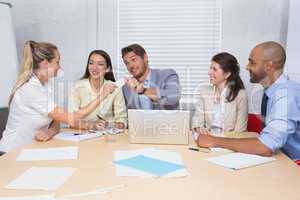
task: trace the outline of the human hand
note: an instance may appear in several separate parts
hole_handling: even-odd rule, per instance
[[[216,138],[213,136],[206,134],[199,134],[197,141],[197,145],[200,147],[208,148],[213,147],[215,147],[216,143],[215,145]]]
[[[50,140],[53,136],[50,130],[45,128],[43,129],[41,129],[35,134],[34,139],[39,142],[45,142]]]
[[[194,131],[200,134],[210,135],[211,133],[208,129],[204,128],[194,128]]]
[[[134,78],[129,78],[131,79],[125,79],[125,83],[129,89],[133,92],[138,93],[142,93],[144,91],[144,87],[143,83],[139,82],[138,80]]]
[[[104,98],[113,92],[117,87],[115,84],[111,83],[108,83],[104,84],[100,89],[100,93],[99,91],[98,97],[100,97]]]

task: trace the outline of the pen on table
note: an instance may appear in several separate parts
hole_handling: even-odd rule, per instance
[[[209,148],[197,147],[189,147],[189,150],[196,151],[204,152],[205,153],[209,153],[211,150]]]
[[[101,116],[97,114],[96,117],[97,115],[98,119],[106,121],[105,120],[105,119],[101,117]]]
[[[101,116],[97,114],[96,116],[99,117],[97,118],[103,121],[104,121],[105,124],[104,125],[105,129],[107,127],[109,123],[102,117]]]
[[[190,147],[187,149],[194,151],[199,151],[199,149],[195,147]]]

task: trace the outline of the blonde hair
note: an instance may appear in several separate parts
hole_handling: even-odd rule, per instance
[[[24,46],[23,55],[23,59],[20,72],[19,73],[15,84],[10,95],[9,100],[9,105],[10,105],[16,91],[25,83],[30,79],[33,73],[33,71],[39,67],[39,63],[43,61],[44,60],[50,61],[55,58],[56,52],[58,50],[56,46],[50,43],[43,42],[27,41],[26,41]]]

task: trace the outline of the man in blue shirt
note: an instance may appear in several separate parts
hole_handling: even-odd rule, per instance
[[[280,149],[293,160],[300,160],[300,85],[293,81],[289,80],[287,76],[283,74],[283,70],[286,58],[285,50],[280,44],[271,41],[258,44],[251,52],[247,69],[250,74],[250,82],[255,83],[260,83],[264,88],[264,95],[262,105],[262,109],[263,123],[264,127],[258,138],[249,138],[239,139],[215,137],[208,135],[200,135],[197,140],[198,145],[202,147],[220,147],[230,149],[239,152],[262,155],[263,156],[270,156],[278,150]]]
[[[177,73],[172,69],[151,69],[148,65],[148,55],[143,47],[137,44],[132,44],[122,49],[122,57],[125,64],[128,70],[132,77],[126,80],[125,84],[122,88],[123,93],[125,98],[126,105],[128,109],[163,109],[170,110],[179,109],[179,102],[181,94],[181,90]]]

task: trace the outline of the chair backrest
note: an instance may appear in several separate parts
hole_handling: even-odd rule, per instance
[[[250,113],[248,115],[248,123],[247,130],[250,132],[255,132],[260,133],[262,129],[261,115],[260,114],[256,114]]]
[[[8,114],[8,108],[6,107],[4,108],[0,108],[0,140],[2,137],[2,133],[4,130],[7,122]]]

